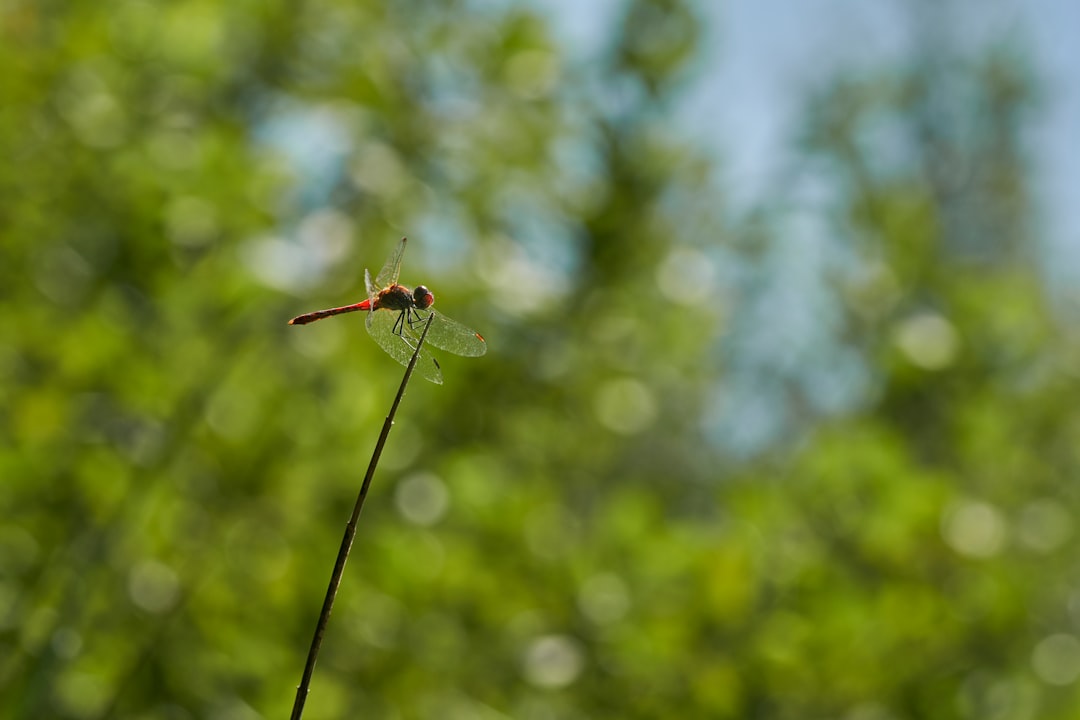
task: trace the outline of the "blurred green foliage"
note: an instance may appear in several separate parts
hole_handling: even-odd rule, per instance
[[[1040,228],[1022,134],[1037,102],[1023,56],[995,46],[953,63],[947,44],[927,45],[906,65],[826,79],[807,93],[804,130],[792,152],[802,173],[779,184],[774,202],[743,218],[728,212],[712,159],[679,137],[673,109],[703,40],[696,6],[679,0],[626,0],[603,48],[582,62],[557,44],[543,18],[517,4],[461,2],[49,2],[0,3],[0,307],[6,323],[0,353],[0,718],[243,718],[287,714],[345,520],[400,373],[350,315],[303,329],[284,325],[296,313],[360,298],[362,266],[376,270],[398,236],[412,236],[402,279],[430,283],[447,313],[484,332],[492,351],[479,361],[442,356],[446,386],[411,386],[366,509],[307,705],[306,718],[1073,718],[1080,706],[1080,580],[1075,573],[1078,447],[1076,328],[1055,317],[1034,269]],[[797,184],[812,180],[830,243],[812,324],[798,325],[803,287],[785,287],[787,302],[767,305],[777,257],[803,264],[814,254],[783,229]],[[717,431],[783,412],[788,433],[754,454]],[[791,339],[809,328],[826,340],[824,355],[806,351]],[[762,400],[721,418],[734,393]]]

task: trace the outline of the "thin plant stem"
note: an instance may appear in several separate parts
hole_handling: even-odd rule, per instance
[[[385,420],[366,473],[350,519],[346,527],[308,654],[301,682],[298,687],[290,720],[300,720],[303,710],[320,647],[346,563],[356,533],[357,523],[380,457],[394,420],[395,415],[413,371],[430,325],[434,317],[433,312],[428,318],[423,331],[417,343],[391,408]]]

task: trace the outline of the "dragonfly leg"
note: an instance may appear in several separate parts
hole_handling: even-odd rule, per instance
[[[406,317],[411,311],[407,309],[399,313],[399,314],[390,332],[397,336],[410,348],[415,350],[417,341],[406,332],[406,323],[411,332],[416,324],[411,319]]]
[[[398,315],[392,328],[391,333],[404,339],[404,333],[405,315],[407,311],[403,311]]]
[[[407,321],[409,325],[410,330],[416,331],[418,327],[423,326],[427,321],[427,316],[424,316],[414,309],[411,308],[405,311],[409,316]]]

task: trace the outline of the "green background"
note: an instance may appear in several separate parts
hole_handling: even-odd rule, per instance
[[[1075,521],[1080,440],[1077,325],[1040,275],[1043,224],[1025,134],[1039,116],[1040,90],[1022,46],[998,41],[959,51],[948,26],[914,55],[884,66],[840,69],[801,89],[799,131],[787,150],[792,170],[751,212],[732,210],[717,158],[691,141],[675,119],[680,93],[703,72],[701,8],[678,0],[625,0],[593,59],[584,63],[556,41],[548,19],[522,3],[125,1],[116,3],[4,2],[0,16],[0,718],[232,718],[287,717],[344,525],[402,369],[372,343],[352,314],[299,329],[284,324],[294,314],[362,299],[362,268],[377,271],[399,237],[410,236],[402,280],[431,285],[441,310],[485,334],[491,349],[479,360],[441,355],[446,385],[411,384],[379,468],[317,667],[305,718],[1074,718],[1080,709],[1080,579]],[[808,217],[820,230],[815,242],[799,233]]]

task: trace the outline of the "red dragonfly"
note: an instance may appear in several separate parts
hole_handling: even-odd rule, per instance
[[[434,316],[424,342],[457,355],[472,357],[484,355],[487,348],[484,338],[477,332],[431,309],[435,296],[423,284],[411,290],[397,282],[407,239],[403,237],[373,283],[369,272],[365,269],[365,282],[368,298],[360,303],[303,314],[290,320],[289,325],[304,325],[330,316],[357,311],[367,311],[366,327],[372,338],[392,357],[403,365],[408,366],[420,335],[430,315]],[[439,363],[422,349],[414,370],[429,381],[442,385],[442,375]]]

